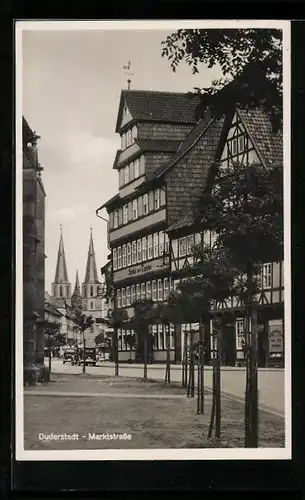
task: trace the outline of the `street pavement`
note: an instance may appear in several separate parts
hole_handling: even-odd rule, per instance
[[[285,412],[285,394],[284,369],[258,369],[258,376],[259,398],[259,405],[261,409],[267,409],[276,414],[284,416]],[[245,381],[245,368],[223,367],[221,371],[221,391],[225,396],[244,401]],[[62,360],[58,359],[52,359],[52,372],[63,374],[77,374],[82,373],[83,366],[73,366],[69,363],[63,364]],[[99,366],[86,366],[86,373],[90,375],[104,375],[109,376],[114,375],[114,363],[106,362]],[[119,375],[126,377],[143,377],[143,365],[138,365],[119,364]],[[165,372],[165,364],[148,365],[148,379],[164,380]],[[171,382],[181,382],[182,376],[182,372],[181,365],[171,365]],[[212,367],[205,367],[204,380],[206,389],[212,389]]]

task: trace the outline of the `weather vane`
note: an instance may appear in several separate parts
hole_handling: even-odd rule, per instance
[[[125,73],[128,77],[127,84],[128,82],[128,90],[130,90],[131,82],[131,76],[135,76],[133,75],[135,74],[131,73],[131,63],[132,62],[128,61],[128,64],[123,66],[123,68],[125,71]]]

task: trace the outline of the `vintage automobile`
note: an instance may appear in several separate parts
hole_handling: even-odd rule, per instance
[[[76,364],[78,356],[77,355],[77,349],[72,348],[68,348],[64,350],[63,355],[63,364],[68,363],[66,362],[71,362],[72,365]]]
[[[90,365],[94,366],[98,363],[97,362],[96,348],[92,347],[85,347],[85,355],[83,352],[83,348],[79,348],[78,359],[78,365],[84,364],[83,363],[85,358],[85,365]]]

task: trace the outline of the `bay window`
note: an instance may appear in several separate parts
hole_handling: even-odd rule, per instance
[[[140,238],[138,241],[137,239],[137,261],[139,264],[142,260],[142,242]]]
[[[169,237],[167,233],[165,231],[164,238],[164,251],[167,256],[169,253]]]
[[[127,224],[128,222],[128,205],[124,205],[123,208],[123,224]]]
[[[126,289],[126,306],[130,306],[131,304],[131,295],[130,286],[127,286]]]
[[[148,195],[147,193],[143,195],[143,215],[147,215],[149,210],[148,203]]]
[[[126,267],[126,260],[127,260],[126,258],[127,254],[126,245],[123,245],[122,249],[123,259],[123,264],[122,262],[123,268]]]
[[[117,249],[113,249],[113,270],[117,270]]]
[[[155,301],[157,300],[157,283],[154,279],[152,282],[152,300]]]
[[[121,247],[118,247],[117,251],[118,253],[118,269],[121,269],[122,267],[122,254]]]
[[[134,168],[134,164],[132,161],[129,165],[129,179],[130,181],[134,180],[135,176]]]
[[[147,256],[148,260],[153,258],[153,246],[152,234],[148,235],[147,244],[147,248],[148,254]]]
[[[125,178],[124,169],[120,169],[119,172],[119,187],[121,187],[126,183],[124,182]]]
[[[147,300],[151,300],[152,296],[151,295],[151,282],[147,282],[146,285],[146,296]]]
[[[141,195],[138,199],[138,216],[141,217],[143,213],[143,205],[142,201],[143,199]]]
[[[147,259],[147,239],[148,238],[144,237],[142,239],[142,259],[144,263]]]
[[[132,285],[131,288],[131,305],[135,302],[136,298],[135,285]]]
[[[146,287],[145,283],[142,283],[141,286],[141,300],[144,301],[146,296]]]
[[[137,199],[136,199],[134,200],[133,201],[132,207],[133,215],[133,220],[136,220],[138,217],[138,208]]]
[[[158,257],[159,255],[158,237],[158,233],[154,233],[153,238],[154,251],[153,254],[154,258]]]
[[[140,172],[139,170],[139,175],[141,176],[145,174],[145,159],[144,155],[142,155],[139,160],[139,168]]]
[[[137,284],[136,287],[136,299],[137,301],[140,300],[141,296],[140,284]]]
[[[136,264],[137,262],[137,250],[136,241],[133,241],[132,244],[132,264]]]
[[[272,284],[271,273],[272,264],[270,263],[265,263],[263,266],[262,272],[263,276],[263,287],[264,289],[269,288],[271,288]]]
[[[163,301],[163,283],[162,279],[158,279],[158,301]]]
[[[127,266],[130,266],[131,264],[131,243],[127,243]]]
[[[191,255],[193,253],[194,241],[194,235],[190,235],[188,236],[187,237],[187,247],[186,251],[187,255]]]

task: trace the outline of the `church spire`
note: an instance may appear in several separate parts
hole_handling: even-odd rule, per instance
[[[95,283],[99,283],[96,264],[94,248],[92,232],[92,227],[90,230],[90,234],[89,247],[87,261],[85,276],[84,284]]]
[[[82,301],[80,289],[79,278],[78,270],[77,269],[76,274],[75,285],[73,294],[71,298],[71,304],[73,309],[81,309],[82,307]]]
[[[80,289],[79,278],[79,274],[77,269],[76,274],[75,285],[74,290],[74,294],[79,293],[80,295]]]
[[[56,269],[54,283],[69,283],[68,276],[66,262],[64,247],[63,238],[62,226],[60,226],[60,236],[59,247],[58,252]]]

